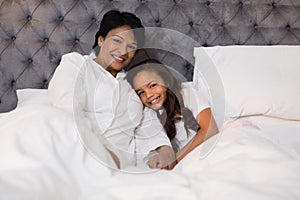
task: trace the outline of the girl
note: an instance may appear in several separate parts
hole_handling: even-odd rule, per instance
[[[174,165],[186,156],[190,152],[210,137],[218,133],[218,129],[210,108],[209,105],[201,95],[201,94],[194,89],[192,87],[182,83],[172,75],[170,71],[158,61],[154,59],[149,59],[141,62],[133,67],[127,74],[127,79],[138,95],[144,106],[155,110],[172,144],[173,148],[176,152],[176,161]]]

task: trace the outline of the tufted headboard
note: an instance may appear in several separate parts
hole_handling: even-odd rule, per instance
[[[46,88],[63,54],[74,51],[86,54],[90,53],[94,40],[94,35],[98,29],[100,20],[105,12],[114,8],[124,11],[131,11],[140,17],[146,27],[156,27],[170,29],[181,33],[196,41],[198,45],[208,46],[221,45],[274,45],[285,44],[300,45],[300,0],[294,0],[0,0],[0,112],[6,112],[14,109],[17,103],[16,90],[24,88]],[[171,52],[160,50],[146,49],[139,52],[139,56],[157,56],[162,62],[173,61],[169,64],[185,76],[187,80],[191,80],[193,75],[193,63]],[[173,45],[180,41],[170,40],[163,45]],[[192,52],[192,46],[182,45]]]

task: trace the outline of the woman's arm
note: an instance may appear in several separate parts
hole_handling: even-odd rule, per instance
[[[48,89],[48,94],[51,104],[57,107],[62,108],[69,110],[72,110],[73,108],[74,93],[76,85],[76,81],[78,81],[78,77],[80,72],[81,67],[85,61],[84,57],[78,53],[72,52],[62,56],[62,60],[56,69],[54,74],[50,81]]]
[[[197,147],[205,141],[212,136],[213,136],[219,132],[217,125],[213,116],[210,108],[207,108],[203,110],[198,114],[196,119],[201,128],[196,134],[193,139],[189,142],[181,149],[176,153],[176,157],[177,163],[183,159],[186,155]]]

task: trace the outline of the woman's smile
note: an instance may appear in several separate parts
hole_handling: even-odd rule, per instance
[[[122,56],[113,55],[112,53],[112,56],[116,62],[121,63],[125,61],[125,58],[120,57]]]

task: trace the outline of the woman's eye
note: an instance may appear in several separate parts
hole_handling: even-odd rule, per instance
[[[123,43],[122,42],[121,40],[117,39],[113,39],[113,42],[119,44]]]
[[[137,46],[133,45],[129,45],[128,48],[130,51],[135,51],[137,48]]]

